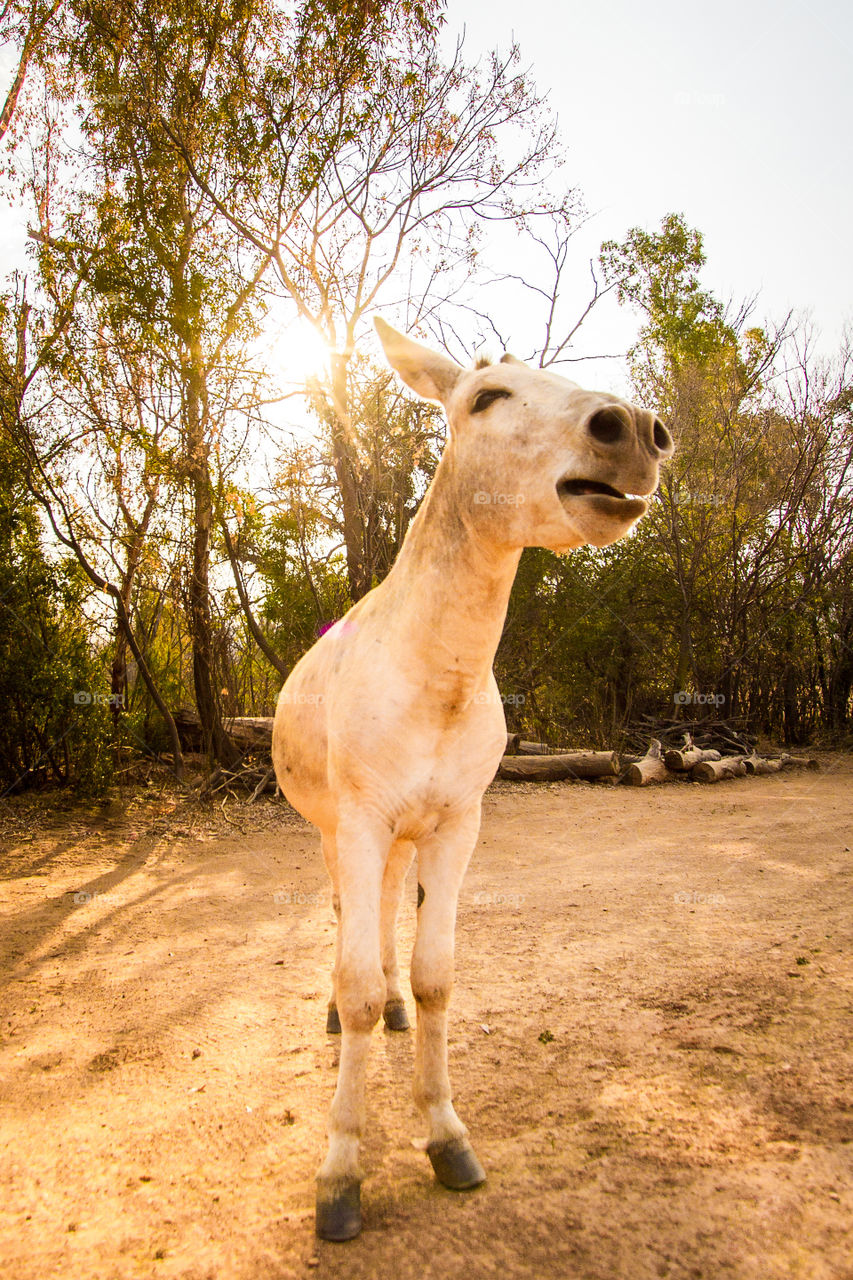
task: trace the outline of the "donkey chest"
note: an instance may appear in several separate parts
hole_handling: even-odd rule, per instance
[[[436,720],[443,726],[464,726],[463,721],[475,719],[480,680],[478,675],[455,667],[436,670],[424,689],[424,709],[428,716]]]
[[[454,811],[467,808],[474,800],[478,800],[494,776],[505,742],[505,728],[497,730],[480,722],[472,734],[448,732],[440,735],[414,736],[399,757],[394,785],[398,834],[414,837],[425,830],[432,830]]]
[[[403,781],[393,805],[392,822],[395,836],[416,840],[435,831],[454,813],[468,808],[472,802],[480,797],[484,788],[482,780],[485,771],[474,770],[445,772],[439,762],[432,769],[419,778],[411,778],[409,787]]]

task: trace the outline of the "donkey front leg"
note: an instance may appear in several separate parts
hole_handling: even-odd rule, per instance
[[[477,806],[437,829],[434,835],[418,844],[419,900],[417,934],[412,960],[411,979],[417,1010],[414,1097],[429,1123],[428,1154],[438,1180],[447,1187],[460,1190],[475,1187],[484,1181],[486,1175],[469,1142],[466,1129],[453,1108],[447,1061],[447,1011],[453,984],[455,925],[459,890],[478,835],[481,805]]]
[[[392,846],[383,877],[381,908],[381,946],[382,966],[386,981],[386,999],[383,1014],[386,1027],[393,1031],[405,1031],[410,1027],[401,986],[397,956],[396,931],[401,899],[406,877],[415,853],[415,845],[409,840],[397,840]],[[323,836],[323,849],[333,886],[332,903],[337,923],[336,955],[333,973],[332,992],[327,1011],[326,1030],[328,1034],[340,1034],[341,1026],[337,1009],[336,982],[341,959],[340,896],[337,887],[337,869],[334,837]]]
[[[386,981],[386,1000],[383,1015],[386,1027],[393,1031],[409,1030],[409,1023],[401,986],[397,957],[396,934],[400,903],[407,874],[415,853],[415,846],[410,840],[396,840],[392,847],[383,877],[381,916],[381,940],[382,966]]]
[[[335,995],[342,1033],[338,1080],[330,1112],[328,1153],[317,1175],[316,1230],[320,1238],[339,1241],[350,1239],[361,1231],[360,1188],[362,1177],[358,1163],[359,1143],[364,1125],[364,1089],[370,1034],[384,1008],[387,987],[381,963],[380,924],[382,881],[390,844],[388,828],[364,815],[357,822],[338,827],[336,875],[340,909],[339,954],[335,977]]]

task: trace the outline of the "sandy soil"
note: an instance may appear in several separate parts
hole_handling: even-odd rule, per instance
[[[849,1280],[853,1275],[853,762],[836,757],[820,773],[641,791],[586,784],[497,784],[487,796],[483,832],[461,899],[450,1053],[456,1100],[490,1178],[467,1195],[440,1189],[412,1139],[424,1133],[411,1099],[411,1036],[376,1030],[370,1075],[363,1235],[348,1245],[320,1244],[313,1235],[313,1177],[321,1155],[338,1047],[323,1031],[334,932],[315,833],[278,801],[205,810],[168,795],[129,790],[108,808],[52,808],[26,798],[0,806],[3,890],[0,971],[0,1273],[7,1280],[166,1278],[237,1280],[297,1277],[550,1277],[604,1280],[660,1278]],[[404,954],[411,947],[415,898],[414,874],[400,930]]]

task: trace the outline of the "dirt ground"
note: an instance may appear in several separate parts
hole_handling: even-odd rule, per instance
[[[313,1234],[313,1188],[334,1081],[338,1041],[323,1033],[334,926],[315,833],[279,800],[204,809],[156,788],[127,790],[106,809],[25,798],[0,804],[2,892],[0,994],[0,1274],[7,1280],[116,1280],[133,1277],[238,1280],[302,1277],[544,1277],[610,1280],[659,1278],[851,1280],[853,1268],[853,760],[834,756],[819,773],[636,790],[595,784],[496,784],[486,797],[483,831],[461,898],[450,1052],[456,1103],[489,1176],[485,1186],[468,1194],[441,1189],[412,1139],[424,1134],[411,1097],[412,1036],[376,1030],[370,1069],[363,1236],[347,1245],[320,1243]],[[413,871],[401,924],[402,954],[412,946],[416,895]]]

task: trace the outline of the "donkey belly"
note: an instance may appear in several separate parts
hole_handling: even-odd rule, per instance
[[[336,822],[336,804],[328,781],[328,739],[324,698],[313,681],[305,680],[304,658],[284,684],[277,703],[272,736],[272,758],[279,787],[290,804],[307,819],[323,830],[333,829]]]

